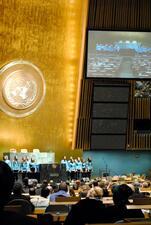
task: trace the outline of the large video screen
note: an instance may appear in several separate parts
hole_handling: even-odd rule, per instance
[[[117,78],[138,79],[151,79],[151,32],[143,32],[111,31],[88,31],[88,35],[87,58],[87,77],[94,78]]]

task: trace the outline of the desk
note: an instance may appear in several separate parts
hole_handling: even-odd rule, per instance
[[[66,201],[68,202],[50,202],[50,205],[73,205],[77,203],[79,201],[72,201],[74,202],[70,201]],[[102,204],[106,204],[113,205],[113,198],[111,197],[104,197],[100,200],[104,203]]]
[[[127,209],[144,209],[151,210],[151,205],[136,205],[130,204],[132,205],[127,205]],[[70,205],[68,206],[76,204],[78,202],[50,202],[50,205]],[[36,207],[34,213],[35,214],[41,214],[45,213],[45,211],[46,207]],[[107,197],[108,198],[103,198],[103,203],[107,205],[111,205],[109,204],[113,205],[113,200]]]
[[[112,197],[103,197],[102,200],[103,204],[108,205],[113,205],[114,204],[113,199]],[[131,199],[128,201],[131,203],[133,203],[133,200]]]
[[[151,209],[151,205],[127,205],[127,209],[145,209],[150,210]]]
[[[106,205],[113,205],[114,203],[113,202],[113,198],[111,197],[103,197],[102,200],[103,204]]]
[[[34,214],[44,214],[45,212],[46,207],[36,207],[34,211]]]
[[[148,219],[146,218],[150,218],[150,215],[151,205],[127,205],[127,209],[141,209],[143,213],[145,218]]]
[[[68,202],[50,202],[49,205],[73,205],[77,203],[77,201],[70,202],[66,201]]]
[[[68,205],[68,206],[76,204],[78,202],[50,202],[50,205]],[[45,211],[46,207],[35,207],[34,215],[35,214],[41,214],[45,213]]]

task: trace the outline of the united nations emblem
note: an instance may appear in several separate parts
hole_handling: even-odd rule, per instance
[[[41,72],[38,67],[37,67],[31,63],[26,61],[17,61],[10,63],[3,67],[1,71],[1,77],[0,75],[2,86],[2,90],[0,94],[0,107],[3,111],[12,116],[19,117],[27,116],[28,115],[35,111],[42,102],[44,98],[45,92],[45,84],[43,76]]]

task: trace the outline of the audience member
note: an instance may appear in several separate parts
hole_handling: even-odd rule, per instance
[[[70,196],[75,197],[76,195],[74,190],[71,186],[69,189]]]
[[[30,187],[29,190],[29,194],[33,196],[34,195],[36,195],[36,191],[34,187]]]
[[[67,182],[61,182],[59,186],[59,190],[58,191],[54,193],[49,196],[50,201],[55,201],[56,197],[69,197],[70,195],[68,192],[68,187],[66,183]]]
[[[77,204],[73,205],[65,221],[64,225],[83,225],[87,223],[100,223],[107,222],[107,216],[105,207],[102,202],[102,201],[94,199],[89,198],[85,198],[85,199],[80,200]],[[86,191],[85,192],[86,194]],[[93,196],[94,198],[94,195]]]
[[[79,189],[79,194],[80,198],[86,198],[89,190],[90,190],[90,186],[87,184],[82,185]]]
[[[110,220],[109,222],[115,222],[119,220],[121,220],[125,218],[143,218],[144,216],[141,210],[139,209],[127,209],[126,205],[131,203],[128,201],[129,198],[133,193],[132,189],[126,184],[121,184],[123,185],[118,185],[113,188],[113,197],[114,205],[107,208],[107,213]]]
[[[14,182],[14,178],[13,173],[8,165],[4,162],[0,161],[0,179],[1,183],[0,188],[0,223],[3,225],[36,225],[37,223],[37,221],[33,218],[21,215],[21,214],[9,211],[5,211],[5,206],[9,200],[13,188]]]
[[[13,193],[10,197],[10,201],[17,199],[15,200],[20,199],[22,199],[28,201],[30,203],[29,207],[33,209],[31,210],[34,211],[35,207],[34,206],[30,201],[30,196],[26,196],[22,194],[23,192],[23,188],[21,183],[17,182],[14,184],[13,191]]]
[[[13,194],[11,195],[11,199],[16,199],[17,198],[21,199],[30,200],[30,199],[29,195],[27,198],[25,195],[21,195],[24,193],[23,188],[21,183],[17,182],[16,182],[13,187]]]
[[[41,197],[47,198],[49,196],[50,192],[50,191],[47,187],[43,187],[41,190]]]
[[[146,192],[140,192],[139,187],[137,186],[135,186],[135,190],[131,196],[129,197],[132,199],[141,198],[145,198],[150,196],[150,193]]]
[[[47,188],[48,186],[48,181],[46,180],[44,180],[43,179],[42,184],[37,184],[36,187],[36,195],[41,195],[41,191],[43,188]]]
[[[25,193],[28,191],[29,191],[28,184],[28,177],[25,177],[23,180],[23,189]]]
[[[88,191],[87,197],[91,198],[100,199],[101,199],[103,195],[103,191],[100,187],[96,186],[92,188]]]

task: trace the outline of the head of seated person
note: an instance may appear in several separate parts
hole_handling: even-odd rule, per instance
[[[119,185],[113,188],[113,200],[115,205],[120,206],[128,204],[129,202],[128,200],[129,198],[133,193],[132,189],[127,185],[125,184],[121,184],[123,185]]]
[[[29,188],[29,195],[36,195],[36,191],[34,187],[30,187],[32,188]]]
[[[28,187],[28,177],[26,177],[23,179],[23,183],[24,187]]]
[[[78,187],[77,183],[74,183],[73,186],[73,190],[78,190],[79,187]]]
[[[84,186],[83,184],[80,188],[79,193],[80,198],[86,198],[89,190],[90,190],[90,186],[86,184]]]
[[[67,182],[61,182],[59,185],[59,191],[69,192],[68,191],[68,187],[66,183]]]
[[[102,188],[106,188],[104,187],[106,186],[104,181],[100,181],[102,182],[99,182],[99,186]]]
[[[69,190],[70,196],[75,197],[76,195],[74,189],[75,188],[70,187]]]
[[[13,188],[14,182],[14,178],[13,173],[11,169],[5,162],[1,161],[0,162],[0,182],[1,180],[0,189],[0,210],[2,210],[4,206],[8,202]]]
[[[98,182],[99,181],[95,180],[93,182],[93,187],[94,187],[98,186]]]
[[[144,183],[143,181],[142,187],[145,188],[149,188],[150,186],[150,182],[145,181]]]
[[[44,188],[48,186],[48,181],[47,180],[43,180],[41,187]]]
[[[49,183],[47,187],[49,190],[49,194],[52,194],[53,193],[53,189],[51,185]]]
[[[141,187],[141,183],[140,183],[137,181],[136,180],[133,184],[135,189],[135,187],[141,188],[139,187]]]
[[[87,196],[88,198],[101,199],[103,195],[103,191],[102,188],[101,188],[98,186],[92,188],[88,191]]]
[[[49,200],[51,201],[55,201],[57,197],[69,197],[70,195],[68,192],[68,187],[66,183],[67,182],[62,182],[59,184],[59,188],[58,191],[56,191],[53,193],[49,195]]]
[[[103,196],[101,197],[108,197],[109,196],[109,192],[107,188],[103,188]]]
[[[79,188],[81,184],[80,180],[76,180],[76,184],[78,187]]]
[[[37,179],[33,179],[33,185],[36,189],[37,188],[38,180]]]
[[[139,194],[140,192],[139,187],[137,186],[135,186],[135,191],[133,192]]]
[[[51,183],[50,186],[51,186],[53,191],[51,191],[55,193],[58,192],[59,188],[58,184],[54,183]]]
[[[46,187],[45,187],[41,189],[41,197],[47,198],[48,197],[50,193],[50,189]]]
[[[23,188],[21,183],[17,182],[16,182],[13,187],[13,194],[18,196],[22,194],[23,192]]]
[[[81,186],[85,184],[85,181],[82,177],[80,181]]]

